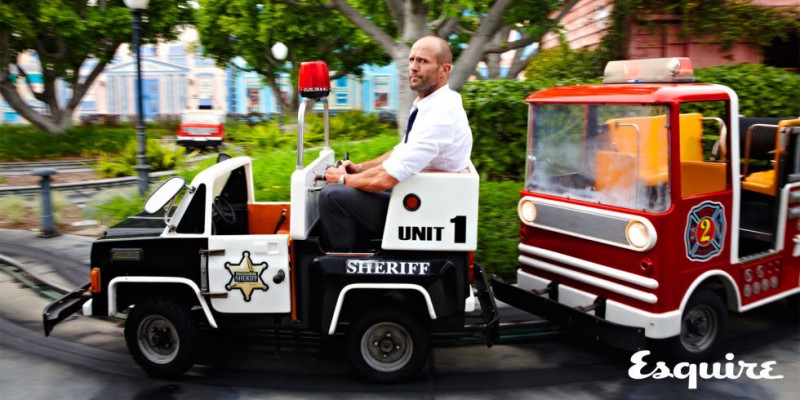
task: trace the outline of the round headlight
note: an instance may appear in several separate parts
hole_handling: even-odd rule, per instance
[[[642,222],[636,221],[632,221],[627,224],[626,230],[626,237],[629,243],[634,247],[640,249],[644,248],[648,246],[650,242],[650,233],[646,226]]]
[[[537,214],[536,208],[533,202],[527,199],[521,201],[519,207],[519,215],[522,220],[527,224],[532,224],[536,218]]]

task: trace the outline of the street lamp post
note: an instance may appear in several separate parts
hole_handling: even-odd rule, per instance
[[[280,42],[276,42],[271,48],[271,52],[274,58],[279,61],[284,61],[288,54],[288,47],[284,43]],[[281,95],[279,87],[274,88],[277,92],[274,96],[276,103],[280,108],[282,113],[284,112],[284,108],[281,99]],[[277,82],[277,76],[276,79]]]
[[[148,188],[148,176],[149,166],[146,160],[146,140],[143,109],[143,98],[141,68],[141,53],[140,49],[141,37],[141,18],[143,10],[148,7],[149,0],[124,0],[125,5],[130,9],[133,16],[133,43],[135,47],[136,55],[136,95],[137,115],[136,136],[138,145],[137,150],[137,162],[136,169],[138,173],[139,181],[139,194],[143,197],[147,194]]]

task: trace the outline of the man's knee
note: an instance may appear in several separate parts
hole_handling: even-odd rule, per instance
[[[342,204],[347,195],[346,190],[347,188],[342,185],[335,184],[324,186],[320,193],[319,202],[321,209],[342,208],[338,205]]]

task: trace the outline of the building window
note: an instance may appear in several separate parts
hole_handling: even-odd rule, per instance
[[[169,62],[174,64],[183,65],[183,66],[187,65],[187,59],[185,51],[183,45],[173,45],[169,47],[169,54],[168,58]]]
[[[144,45],[146,46],[141,46],[141,53],[140,53],[142,57],[156,57],[157,55],[157,50],[156,46],[152,45]]]
[[[336,98],[335,96],[337,106],[345,106],[349,104],[349,97],[347,93],[336,93]]]

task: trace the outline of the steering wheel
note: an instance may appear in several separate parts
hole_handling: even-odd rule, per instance
[[[227,224],[231,225],[236,222],[236,216],[235,211],[233,207],[229,201],[223,197],[217,196],[214,200],[212,207],[212,217],[215,219],[219,219]]]

